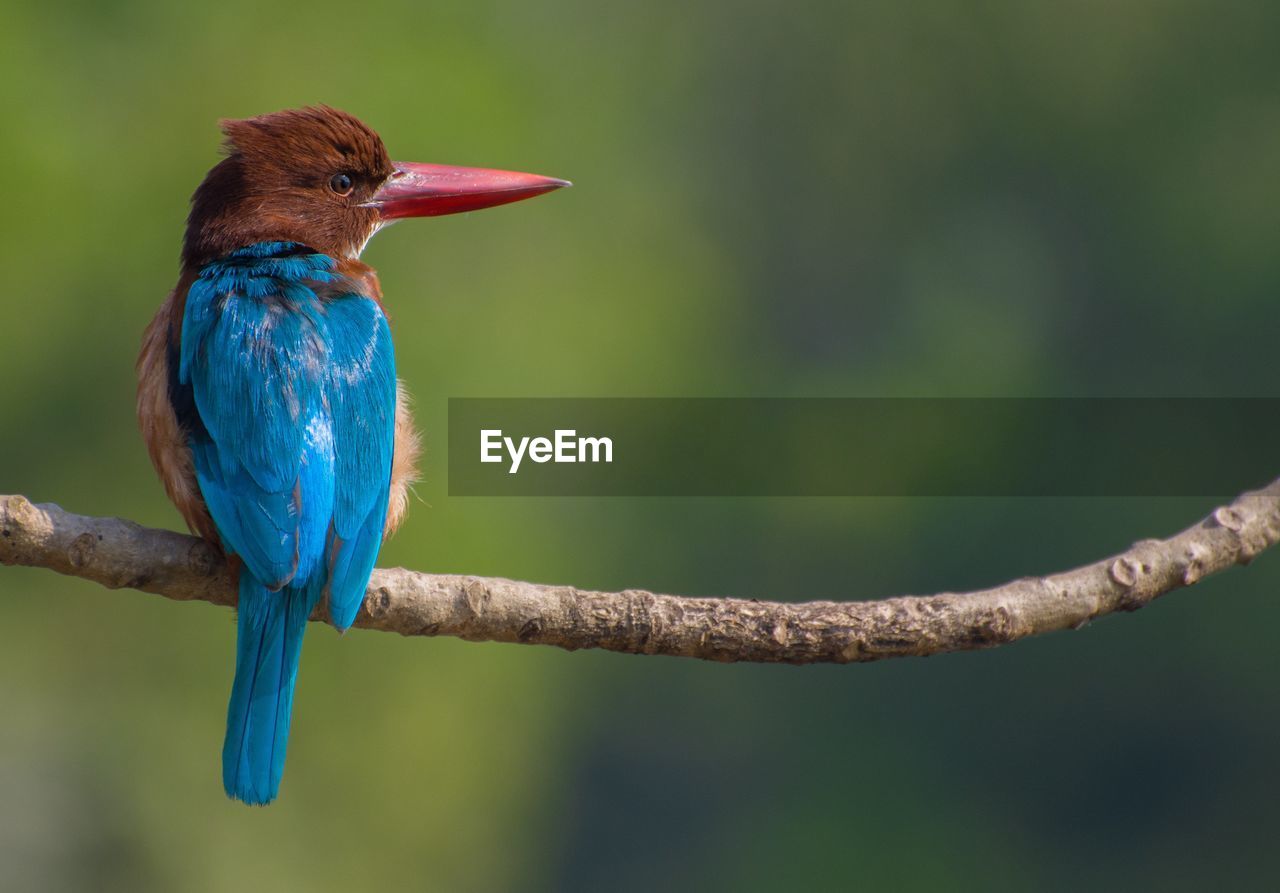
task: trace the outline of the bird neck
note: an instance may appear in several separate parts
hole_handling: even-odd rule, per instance
[[[285,297],[298,286],[303,286],[322,299],[354,294],[380,302],[381,290],[375,273],[371,267],[353,258],[334,258],[299,242],[287,241],[262,241],[239,247],[192,270],[193,279],[212,287],[213,292],[252,298]]]

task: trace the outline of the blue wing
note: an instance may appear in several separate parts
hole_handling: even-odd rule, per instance
[[[204,430],[192,436],[193,463],[202,494],[227,548],[241,557],[252,574],[270,590],[279,589],[297,575],[308,557],[302,550],[303,540],[315,540],[314,531],[305,529],[326,522],[332,506],[324,504],[325,486],[306,494],[299,484],[304,463],[313,466],[326,459],[309,432],[323,415],[322,378],[318,361],[323,355],[324,332],[315,307],[304,301],[282,310],[283,295],[249,297],[222,289],[218,280],[198,280],[188,293],[181,346],[179,382],[189,385]]]
[[[351,296],[326,303],[329,338],[329,363],[324,396],[332,419],[335,450],[335,479],[333,516],[328,555],[330,574],[327,587],[331,620],[341,630],[350,626],[361,604],[381,544],[388,505],[395,428],[396,382],[393,347],[386,318],[374,300]]]

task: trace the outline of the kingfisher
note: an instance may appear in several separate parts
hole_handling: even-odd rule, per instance
[[[145,331],[138,362],[137,417],[152,463],[188,528],[223,551],[238,579],[237,646],[222,758],[223,782],[228,797],[261,806],[276,799],[284,767],[294,689],[305,627],[313,610],[324,601],[331,624],[345,632],[357,616],[381,543],[403,520],[420,450],[404,386],[397,378],[392,338],[378,277],[359,257],[373,235],[393,221],[482,209],[535,196],[570,184],[564,180],[517,172],[392,161],[378,134],[354,116],[323,105],[222,122],[225,156],[207,174],[192,197],[177,283]]]

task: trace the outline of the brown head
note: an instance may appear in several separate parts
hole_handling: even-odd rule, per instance
[[[511,172],[391,161],[379,135],[353,116],[323,105],[222,122],[228,156],[211,169],[193,196],[183,248],[183,264],[190,270],[251,243],[267,241],[295,241],[334,257],[357,257],[373,234],[384,225],[400,218],[455,213],[521,200],[569,184],[562,180]]]

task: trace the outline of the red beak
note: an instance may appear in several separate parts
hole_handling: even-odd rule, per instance
[[[388,178],[366,204],[378,210],[381,218],[387,221],[410,217],[438,216],[481,209],[517,201],[571,185],[568,181],[525,173],[421,163],[394,162],[395,172]]]

